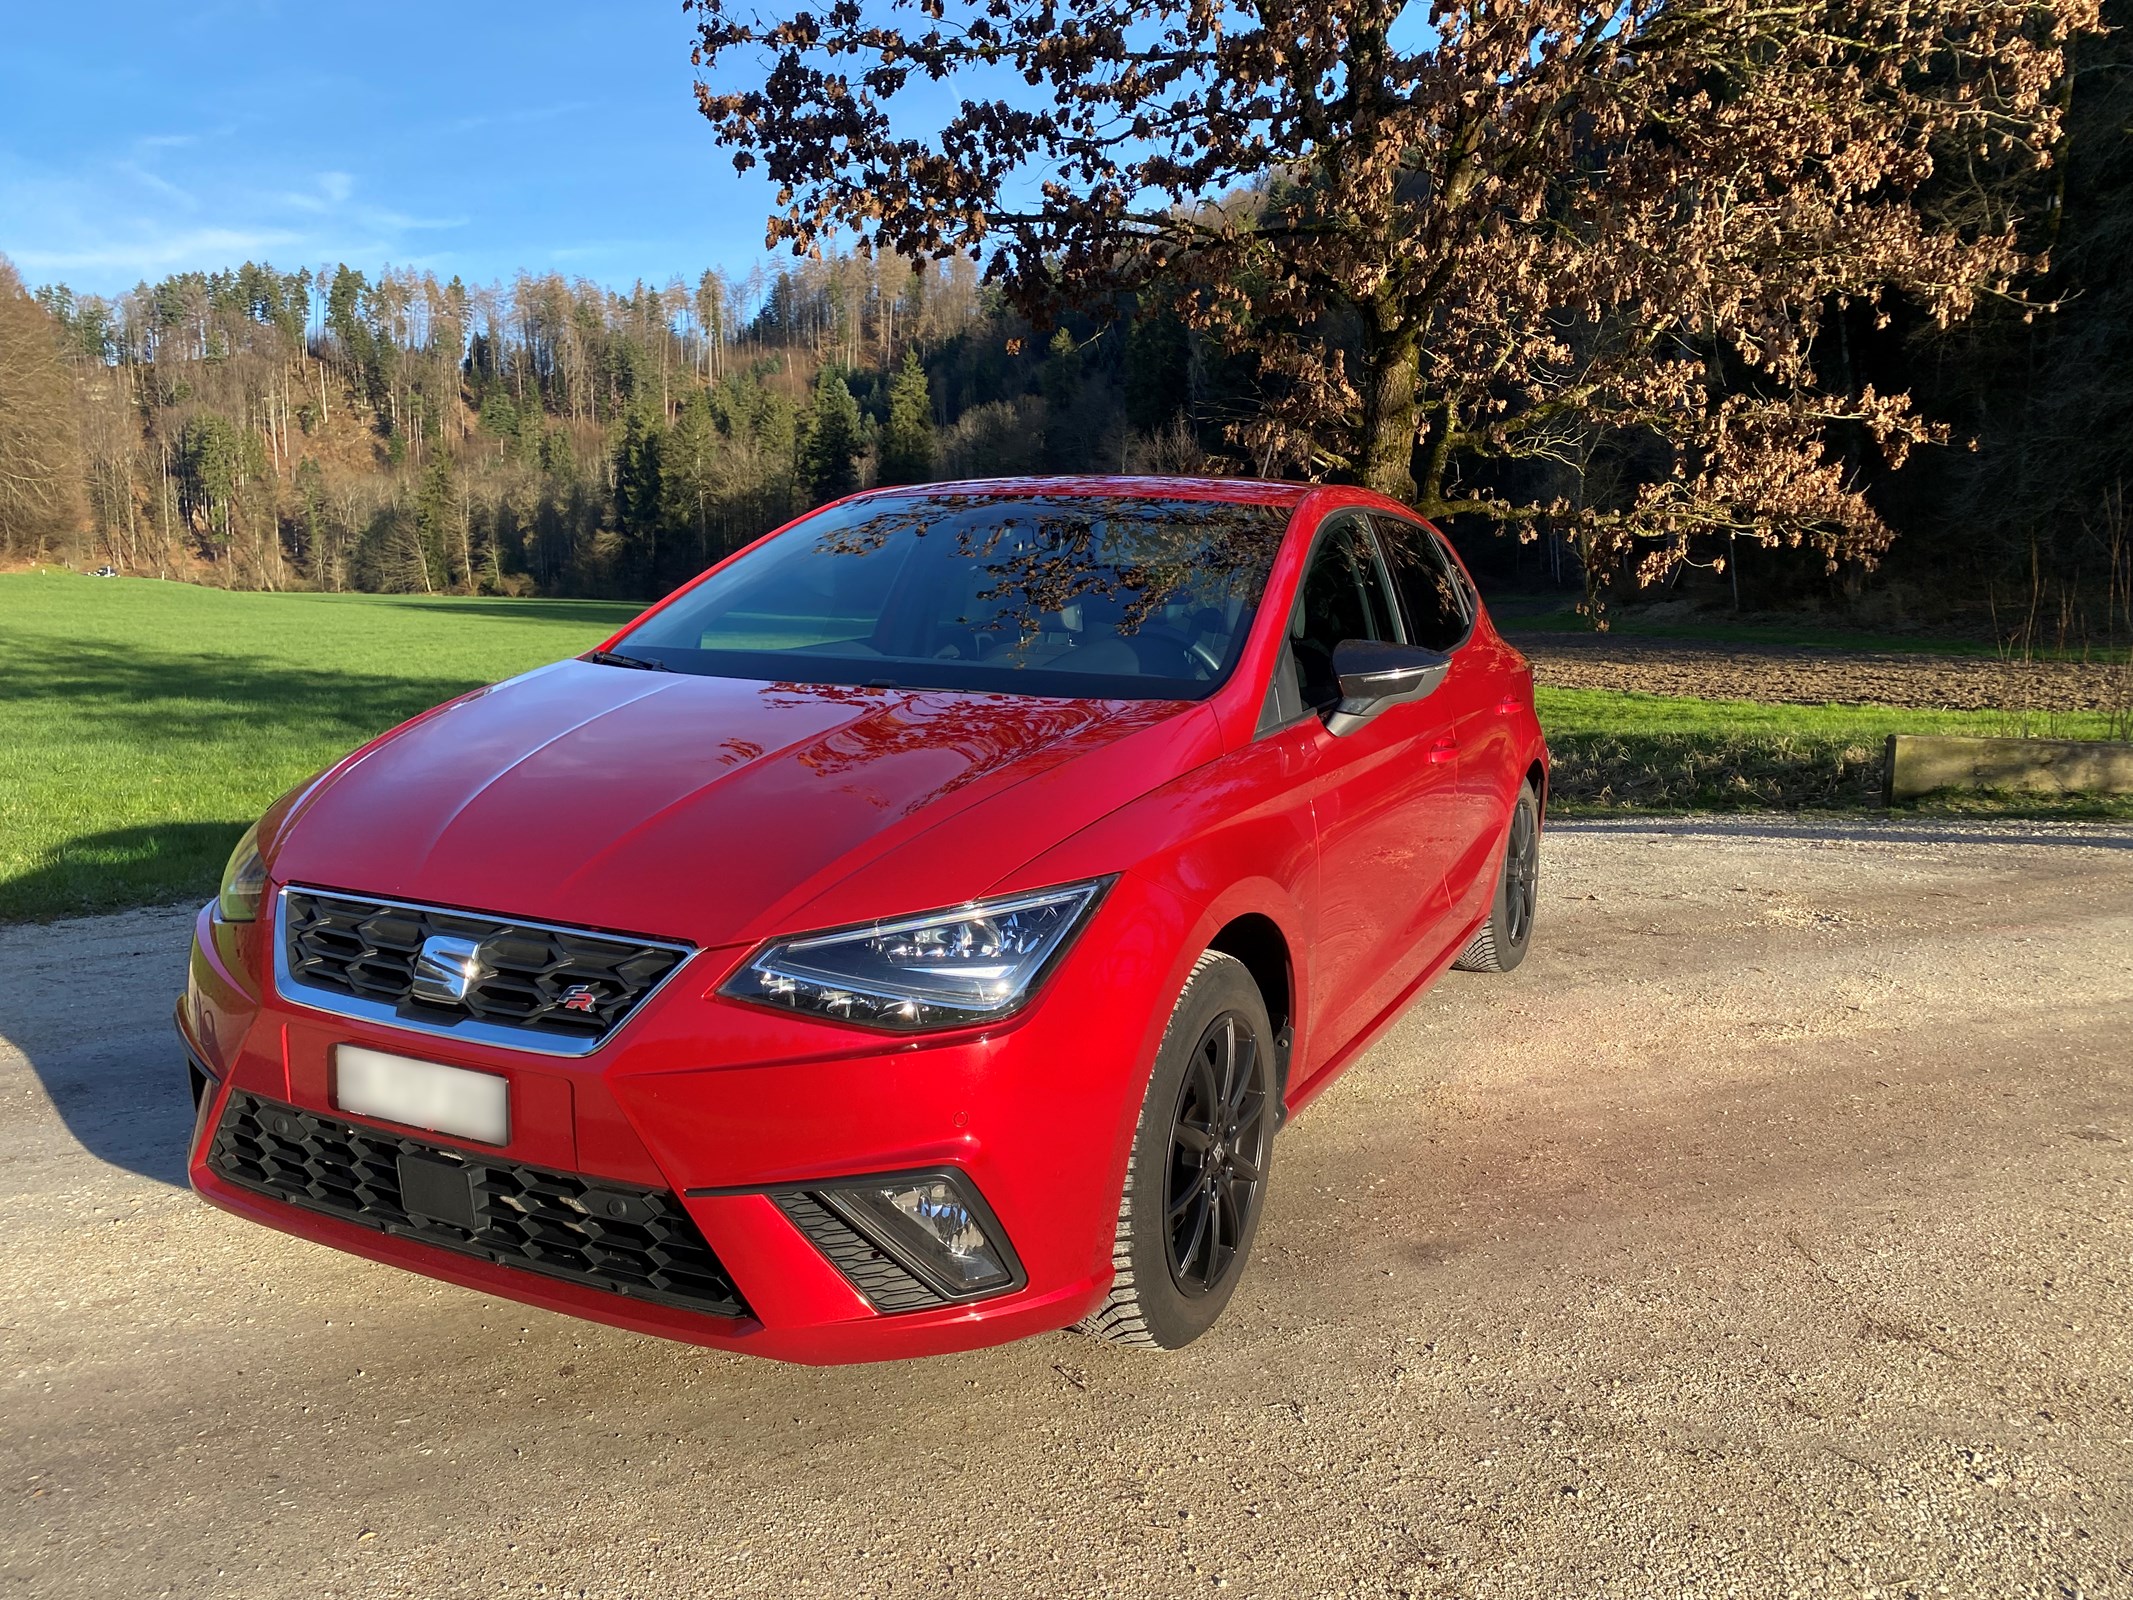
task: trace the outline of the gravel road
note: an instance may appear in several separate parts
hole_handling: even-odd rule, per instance
[[[815,1372],[712,1354],[550,1316],[325,1251],[215,1213],[176,1185],[187,1109],[167,1020],[188,919],[168,910],[0,932],[0,1488],[0,1594],[11,1596],[1173,1596],[2117,1596],[2133,1585],[2133,830],[1727,823],[1569,823],[1548,835],[1540,948],[1511,978],[1450,977],[1281,1139],[1252,1273],[1215,1333],[1181,1355],[1148,1358],[1065,1335],[924,1363]]]

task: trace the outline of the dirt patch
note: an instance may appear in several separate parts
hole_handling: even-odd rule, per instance
[[[1548,686],[1712,699],[1736,699],[1789,704],[1861,704],[1902,708],[2026,712],[2107,711],[2133,704],[2133,666],[2090,662],[2010,662],[1990,657],[1895,651],[1863,651],[1771,644],[1512,631],[1506,635],[1533,663],[1537,680]]]

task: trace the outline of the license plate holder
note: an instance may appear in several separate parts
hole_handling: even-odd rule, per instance
[[[446,1224],[470,1233],[477,1229],[472,1170],[459,1163],[420,1154],[402,1153],[397,1162],[402,1207],[414,1220]]]
[[[493,1146],[507,1145],[510,1134],[510,1083],[504,1076],[413,1059],[350,1044],[338,1044],[333,1049],[333,1104],[342,1111]]]

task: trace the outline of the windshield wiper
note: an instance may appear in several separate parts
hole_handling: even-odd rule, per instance
[[[676,670],[663,663],[652,659],[639,657],[612,650],[596,649],[579,658],[594,663],[643,670],[670,672]]]

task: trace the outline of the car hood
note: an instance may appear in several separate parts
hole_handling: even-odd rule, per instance
[[[975,896],[1078,829],[1217,753],[1220,741],[1206,707],[1184,702],[1109,701],[792,684],[645,672],[566,661],[482,691],[404,725],[330,773],[282,818],[268,846],[273,880],[716,945],[956,903]],[[1017,805],[1014,791],[1040,775],[1039,800]]]

